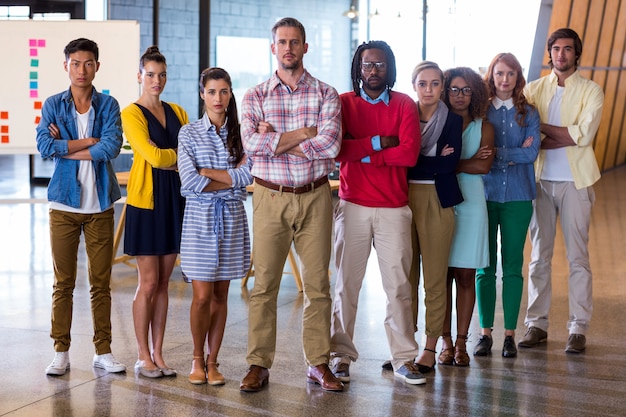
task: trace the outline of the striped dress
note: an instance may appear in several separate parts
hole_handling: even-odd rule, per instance
[[[244,278],[250,264],[250,241],[247,217],[243,203],[247,196],[246,185],[251,184],[252,178],[250,171],[251,162],[237,169],[226,148],[227,128],[223,125],[218,131],[206,114],[200,119],[182,127],[179,133],[178,160],[178,168],[181,180],[181,193],[186,199],[180,250],[181,268],[186,280],[218,281]],[[205,192],[201,191],[212,181],[198,173],[199,168],[207,168],[227,170],[232,180],[232,189]]]

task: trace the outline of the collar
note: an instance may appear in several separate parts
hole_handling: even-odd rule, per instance
[[[71,87],[64,92],[63,93],[61,99],[69,103],[73,101],[73,97],[71,91]],[[98,101],[97,91],[93,85],[92,88],[92,96],[91,94],[92,107],[93,105],[95,104],[93,103]]]
[[[361,86],[360,92],[360,96],[366,101],[371,104],[377,104],[377,103],[382,101],[385,105],[389,106],[389,91],[386,87],[381,94],[375,99],[370,98],[365,92],[363,88]]]
[[[228,120],[227,116],[224,123],[225,124],[218,129],[211,121],[207,113],[205,112],[202,118],[202,121],[203,127],[206,131],[210,131],[212,130],[216,131],[216,132],[226,128]]]
[[[497,110],[501,108],[503,106],[505,106],[507,110],[509,110],[514,107],[513,101],[512,98],[503,101],[496,96],[492,99],[492,103],[493,107]]]
[[[277,76],[277,70],[272,75],[269,81],[269,90],[273,90],[280,86],[284,86],[288,91],[293,92],[289,86],[283,83],[281,79]],[[309,72],[305,69],[301,77],[295,85],[306,84],[310,84],[312,76],[308,73]]]

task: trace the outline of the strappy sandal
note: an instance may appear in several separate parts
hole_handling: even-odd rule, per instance
[[[454,356],[454,365],[456,366],[465,367],[469,366],[470,362],[470,358],[466,350],[458,348],[458,342],[456,347],[455,345]],[[467,335],[457,335],[457,340],[460,339],[467,340]]]
[[[420,373],[425,374],[435,370],[434,369],[434,368],[437,362],[434,359],[432,366],[429,366],[418,363],[415,363],[416,367],[417,366]],[[436,357],[437,352],[434,350],[428,348],[424,348],[425,351],[428,351],[434,353]]]
[[[449,366],[454,364],[454,353],[455,353],[450,333],[446,333],[442,335],[442,339],[449,339],[450,343],[448,344],[449,348],[443,348],[440,354],[437,359],[438,364],[445,365]]]

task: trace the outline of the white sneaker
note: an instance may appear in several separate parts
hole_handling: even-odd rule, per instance
[[[68,350],[64,352],[56,352],[54,358],[52,362],[46,369],[46,375],[54,375],[59,376],[64,375],[70,367],[69,354]]]
[[[126,371],[126,366],[123,364],[117,361],[111,353],[108,353],[100,355],[95,354],[93,358],[93,366],[97,368],[103,369],[110,373],[117,373]]]

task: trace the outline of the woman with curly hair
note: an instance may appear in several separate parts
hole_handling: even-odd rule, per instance
[[[488,173],[494,157],[494,130],[492,125],[484,120],[488,104],[487,88],[478,73],[467,67],[458,67],[446,71],[444,75],[444,101],[450,110],[463,118],[463,127],[461,156],[456,170],[459,185],[463,195],[464,201],[454,207],[455,226],[448,265],[446,315],[444,321],[442,336],[442,351],[438,358],[438,363],[445,365],[468,366],[470,361],[466,348],[466,340],[475,302],[475,269],[487,266],[489,261],[487,212],[482,175]],[[453,282],[456,283],[457,333],[456,344],[452,344],[451,329],[452,296]]]
[[[496,294],[497,235],[499,228],[502,265],[502,302],[504,313],[505,338],[502,353],[503,357],[514,357],[518,354],[514,339],[523,289],[522,269],[524,244],[533,210],[532,201],[536,195],[534,163],[540,149],[540,120],[537,110],[528,103],[523,93],[525,82],[519,61],[511,53],[499,53],[492,61],[485,76],[491,102],[487,115],[488,119],[495,127],[495,158],[490,172],[484,177],[489,223],[489,246],[490,260],[488,266],[477,271],[476,279],[478,308],[481,331],[481,338],[474,351],[475,356],[484,356],[490,353],[493,342],[491,333],[494,321]]]

